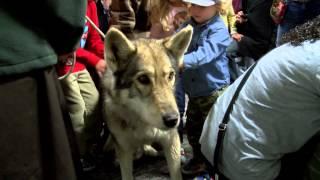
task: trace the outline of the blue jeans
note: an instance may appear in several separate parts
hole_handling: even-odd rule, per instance
[[[285,15],[283,20],[281,24],[280,23],[277,30],[277,34],[276,45],[277,46],[281,45],[281,38],[283,34],[287,32],[294,27],[314,18],[315,17],[320,14],[320,1],[318,0],[311,0],[308,2],[304,3],[298,2],[291,0],[287,0],[287,7]]]

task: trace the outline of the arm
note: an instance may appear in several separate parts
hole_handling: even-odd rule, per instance
[[[133,30],[135,26],[136,22],[134,9],[132,8],[130,0],[113,0],[111,5],[112,23],[113,26],[119,29],[124,33],[129,36],[133,34]]]
[[[195,68],[198,66],[200,66],[210,62],[220,56],[224,53],[226,52],[226,48],[230,43],[230,37],[228,32],[227,29],[223,28],[218,28],[214,31],[211,31],[207,36],[202,39],[201,38],[201,42],[198,42],[198,48],[193,51],[184,55],[184,68]]]
[[[97,30],[89,23],[89,29],[86,46],[86,49],[94,54],[101,59],[105,58],[104,57],[104,44]],[[87,15],[96,26],[97,27],[99,27],[99,23],[97,14],[97,10],[96,5],[93,0],[88,4],[88,8]]]
[[[87,35],[86,44],[84,48],[78,48],[76,53],[77,57],[78,60],[92,67],[95,67],[98,73],[99,74],[103,73],[106,67],[106,64],[103,58],[104,58],[104,45],[97,30],[94,26],[92,26],[90,22],[87,22],[88,28],[89,26]],[[96,26],[97,28],[98,24],[98,21],[96,5],[92,0],[88,5],[87,11],[87,15],[90,19]]]
[[[235,25],[236,21],[236,19],[235,15],[234,10],[231,4],[230,3],[230,7],[229,5],[227,11],[228,27],[230,28],[230,34],[232,34],[237,33],[237,29]]]

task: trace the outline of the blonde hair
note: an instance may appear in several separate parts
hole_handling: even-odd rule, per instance
[[[232,0],[222,0],[220,1],[216,4],[220,7],[217,8],[220,10],[218,10],[221,15],[226,15],[228,10],[228,8],[231,4],[232,7]]]
[[[172,26],[169,21],[169,18],[170,4],[169,0],[152,0],[151,3],[151,11],[150,15],[152,25],[153,24],[160,23],[162,26],[164,31],[170,31],[171,26]],[[185,6],[187,9],[187,4],[182,1],[183,0],[178,0],[180,4],[181,1],[181,6]]]

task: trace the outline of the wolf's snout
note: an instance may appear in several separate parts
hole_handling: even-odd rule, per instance
[[[172,128],[176,126],[178,122],[179,118],[180,117],[176,114],[167,114],[162,117],[165,125],[170,128]]]

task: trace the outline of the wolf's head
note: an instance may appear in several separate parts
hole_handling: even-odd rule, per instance
[[[179,114],[175,99],[174,91],[175,81],[179,67],[182,63],[184,53],[190,42],[192,34],[192,28],[188,26],[175,35],[162,40],[142,39],[131,41],[117,29],[111,28],[106,35],[105,42],[105,57],[108,67],[103,78],[103,84],[105,95],[105,108],[111,108],[110,112],[115,113],[122,118],[126,119],[127,123],[137,123],[127,121],[142,121],[155,127],[163,129],[176,127],[179,122]]]

